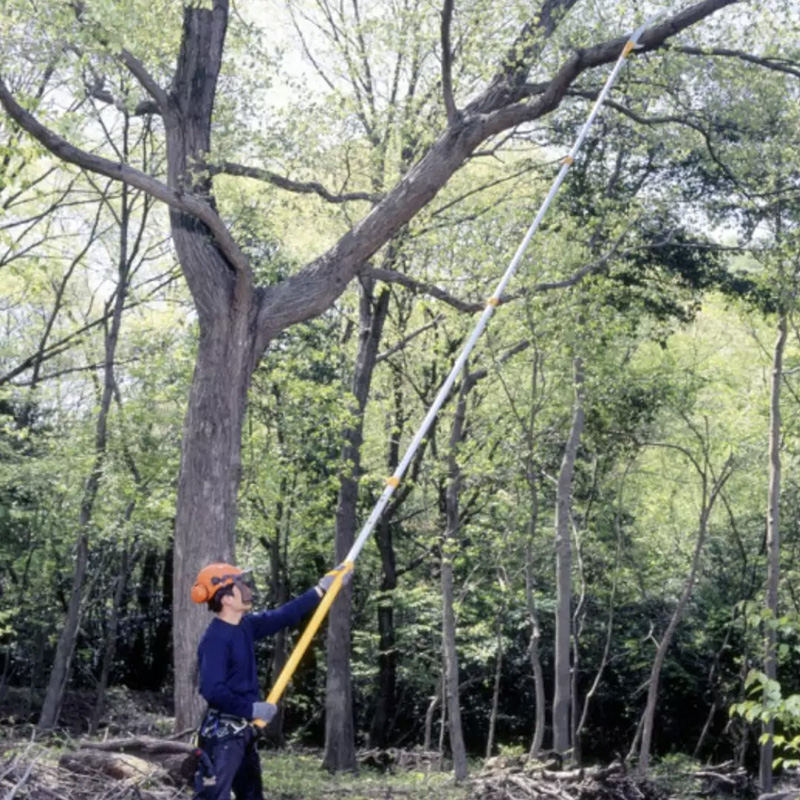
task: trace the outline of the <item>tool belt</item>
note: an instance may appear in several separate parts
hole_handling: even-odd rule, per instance
[[[247,719],[223,713],[215,709],[209,709],[201,724],[199,731],[199,737],[201,741],[208,741],[218,739],[223,739],[243,735],[251,724]]]

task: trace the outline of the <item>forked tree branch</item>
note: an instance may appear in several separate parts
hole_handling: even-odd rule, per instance
[[[434,197],[479,145],[495,135],[523,123],[539,119],[558,107],[577,78],[587,70],[616,61],[627,41],[627,37],[620,37],[576,52],[562,66],[539,96],[533,102],[519,103],[514,95],[521,72],[511,70],[506,62],[490,86],[463,110],[460,123],[447,128],[422,157],[369,214],[342,237],[335,246],[295,275],[265,292],[259,314],[259,348],[263,348],[272,337],[289,325],[314,317],[328,308],[377,250],[387,242],[423,207]],[[699,0],[701,1],[644,32],[639,40],[643,50],[652,51],[662,46],[667,40],[719,10],[741,0]],[[563,10],[567,4],[552,3],[553,14],[557,5]]]
[[[169,100],[166,92],[149,72],[141,61],[124,48],[117,54],[120,61],[136,79],[155,102],[160,114],[166,115],[169,108]],[[85,3],[81,0],[73,0],[70,4],[79,22],[84,23]],[[98,24],[91,23],[95,39],[102,45],[108,45],[108,35]]]

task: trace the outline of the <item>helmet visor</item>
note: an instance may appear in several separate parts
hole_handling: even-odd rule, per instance
[[[253,603],[256,593],[255,581],[251,570],[247,570],[234,577],[233,582],[239,589],[243,602],[248,603]]]

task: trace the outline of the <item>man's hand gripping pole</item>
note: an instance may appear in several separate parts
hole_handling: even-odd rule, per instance
[[[354,561],[345,561],[341,569],[335,570],[336,574],[333,582],[326,592],[297,644],[267,698],[267,702],[277,705],[303,656],[331,606],[342,587],[345,575],[354,569]],[[265,729],[268,723],[259,719],[253,719],[253,725],[261,729]]]

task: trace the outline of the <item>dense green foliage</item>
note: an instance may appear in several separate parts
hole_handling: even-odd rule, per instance
[[[586,418],[572,497],[578,714],[602,666],[581,739],[583,756],[600,759],[628,753],[642,712],[655,648],[683,589],[697,535],[703,482],[732,458],[733,470],[711,517],[697,581],[662,672],[654,750],[752,760],[762,707],[744,705],[763,658],[758,612],[764,590],[770,364],[776,317],[783,312],[791,319],[782,395],[781,606],[779,683],[786,698],[800,693],[794,615],[800,611],[800,460],[797,310],[800,216],[800,161],[796,14],[775,1],[744,32],[736,11],[714,22],[693,44],[739,38],[735,45],[794,65],[792,74],[741,60],[680,52],[631,64],[619,90],[633,115],[606,108],[494,322],[467,368],[476,381],[468,401],[466,436],[459,446],[462,527],[454,554],[464,730],[471,753],[485,750],[496,660],[502,654],[496,745],[527,750],[533,730],[534,690],[529,652],[532,597],[542,625],[540,649],[549,697],[552,677],[555,484],[574,405],[573,359],[584,359]],[[26,711],[34,718],[67,606],[84,487],[91,470],[110,312],[120,279],[120,188],[54,162],[0,115],[0,477],[0,699],[28,695]],[[100,679],[111,619],[118,613],[110,684],[170,695],[171,677],[171,553],[181,431],[197,333],[196,320],[169,246],[165,211],[134,199],[126,245],[136,248],[114,371],[116,386],[99,494],[91,515],[88,580],[70,688],[91,691]],[[414,92],[410,80],[434,87],[439,73],[427,59],[439,35],[419,2],[380,19],[374,7],[360,23],[342,16],[335,24],[360,33],[383,76],[403,52],[402,104],[385,84],[372,106],[354,91],[354,67],[309,3],[286,4],[328,80],[291,51],[302,49],[294,32],[270,43],[248,2],[232,27],[211,161],[233,152],[301,179],[380,193],[426,145],[444,112],[432,92]],[[521,131],[491,158],[476,157],[398,237],[387,266],[418,281],[416,292],[391,282],[388,316],[365,415],[359,505],[365,519],[475,320],[425,288],[435,286],[469,304],[486,299],[552,178],[552,157],[565,153],[588,110],[579,92],[539,128]],[[254,375],[243,440],[237,559],[253,567],[265,602],[275,603],[310,586],[331,563],[343,431],[351,420],[350,386],[360,331],[357,288],[350,287],[331,310],[275,339]],[[399,586],[383,592],[381,557],[372,543],[359,560],[354,589],[352,672],[359,743],[366,743],[375,707],[380,655],[378,611],[393,607],[398,675],[389,740],[403,746],[423,744],[428,710],[442,682],[440,565],[452,399],[446,404],[387,521]],[[155,74],[169,66],[181,25],[172,2],[95,3],[97,24],[119,36],[100,47],[58,2],[41,4],[59,19],[30,15],[25,2],[10,2],[0,26],[2,67],[31,107],[50,114],[68,99],[93,106],[83,123],[73,109],[59,117],[61,132],[110,154],[124,145],[128,161],[163,168],[150,117],[136,113],[139,92],[103,58],[106,47],[145,52]],[[221,208],[264,284],[292,274],[364,213],[364,200],[328,204],[320,196],[222,176],[216,186]],[[467,97],[524,4],[469,2],[460,10],[457,90]],[[286,732],[299,743],[321,741],[325,656],[319,638],[296,676],[286,702]],[[542,71],[593,32],[576,16],[544,53]],[[56,57],[56,25],[63,29],[59,82],[51,86],[31,66]],[[781,707],[782,735],[792,742],[797,709]],[[274,677],[269,643],[259,653],[265,687]],[[109,70],[93,96],[86,85],[100,64]],[[566,280],[591,264],[582,280],[551,290],[541,284]],[[38,36],[42,49],[26,61],[25,47]],[[111,86],[118,104],[104,103],[99,90]],[[268,131],[255,121],[276,114]]]

